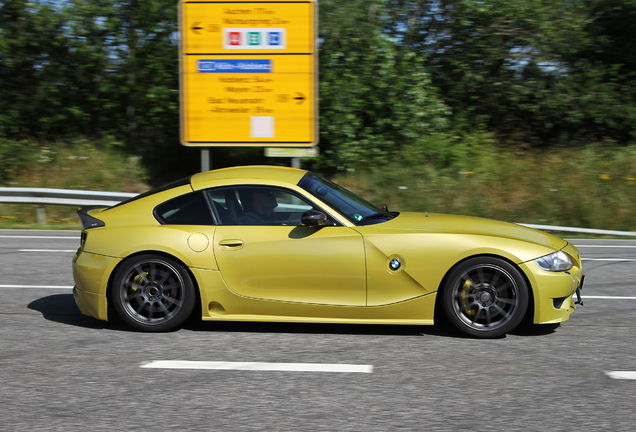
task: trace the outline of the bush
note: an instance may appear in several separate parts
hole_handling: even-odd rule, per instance
[[[422,211],[468,215],[491,218],[504,221],[626,231],[636,230],[636,215],[633,211],[633,204],[636,200],[636,148],[613,148],[605,143],[577,148],[565,148],[543,151],[520,151],[482,142],[476,146],[467,145],[462,156],[447,164],[415,154],[404,155],[405,162],[395,162],[378,169],[364,168],[337,176],[336,181],[358,193],[377,205],[388,205],[391,210],[404,211]]]

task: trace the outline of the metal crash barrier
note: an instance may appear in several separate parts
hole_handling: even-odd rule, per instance
[[[14,188],[0,187],[0,203],[17,203],[38,205],[38,223],[45,224],[45,214],[44,205],[64,205],[77,206],[100,205],[111,206],[138,195],[134,193],[110,192],[58,189],[34,188]],[[618,231],[558,226],[517,223],[520,225],[536,229],[549,231],[601,235],[636,237],[636,232]]]
[[[45,205],[58,205],[81,206],[98,205],[111,206],[129,198],[138,195],[134,193],[110,192],[58,189],[34,188],[22,188],[0,187],[0,203],[17,204],[32,204],[37,205],[37,222],[43,225],[46,221]]]

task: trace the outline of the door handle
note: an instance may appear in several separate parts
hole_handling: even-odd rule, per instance
[[[236,239],[229,239],[225,240],[221,240],[219,243],[219,247],[224,250],[238,250],[242,248],[244,244],[242,240]]]

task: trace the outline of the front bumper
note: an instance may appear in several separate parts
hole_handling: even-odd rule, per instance
[[[580,290],[583,284],[584,276],[580,267],[576,266],[566,272],[548,272],[541,269],[533,260],[520,266],[526,275],[532,287],[534,302],[534,315],[533,322],[536,324],[548,324],[564,322],[568,320],[570,315],[576,308],[576,304],[573,297],[578,292],[580,298]]]

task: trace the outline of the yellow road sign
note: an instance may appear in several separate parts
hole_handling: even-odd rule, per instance
[[[181,0],[179,4],[180,43],[180,89],[181,143],[188,146],[314,146],[318,140],[317,86],[315,1],[193,1]]]

